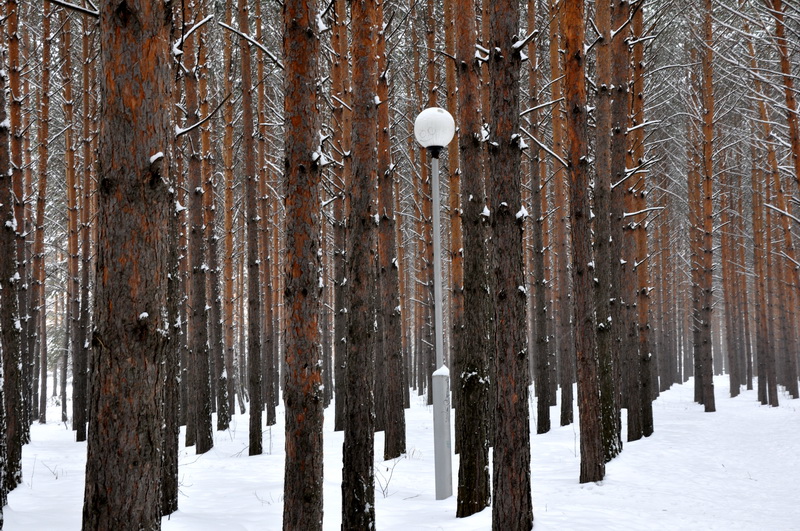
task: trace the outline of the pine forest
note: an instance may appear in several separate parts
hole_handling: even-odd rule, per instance
[[[324,501],[329,499],[326,438],[342,437],[336,504],[343,530],[386,528],[376,507],[389,482],[377,464],[412,455],[410,409],[419,403],[434,419],[425,436],[437,440],[436,500],[453,496],[453,526],[482,512],[484,525],[498,531],[529,530],[544,511],[532,493],[540,478],[531,472],[539,438],[574,424],[577,465],[569,481],[603,487],[606,471],[634,441],[659,438],[658,397],[683,386],[707,423],[736,400],[762,405],[751,416],[797,407],[800,351],[800,257],[793,242],[800,232],[800,5],[786,0],[40,0],[1,0],[0,6],[0,383],[0,508],[28,482],[22,457],[43,424],[60,424],[85,451],[82,530],[156,530],[180,512],[186,451],[193,459],[212,450],[222,434],[244,430],[243,460],[273,452],[272,426],[283,440],[282,521],[264,521],[260,529],[322,530]],[[418,116],[427,107],[451,121],[452,137],[426,144]],[[800,456],[796,415],[791,453]],[[441,492],[439,477],[456,458]]]

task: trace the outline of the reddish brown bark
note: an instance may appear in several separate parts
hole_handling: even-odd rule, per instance
[[[464,285],[464,305],[463,332],[453,337],[454,376],[453,385],[460,395],[456,410],[455,423],[460,456],[458,476],[457,503],[457,517],[466,517],[482,510],[489,505],[491,491],[488,463],[489,445],[488,423],[489,381],[489,325],[490,321],[489,286],[485,244],[488,234],[487,218],[481,215],[485,204],[484,197],[483,145],[480,141],[482,121],[480,111],[480,63],[475,56],[474,46],[476,31],[476,23],[473,13],[474,0],[456,0],[455,11],[457,72],[458,76],[458,125],[461,177],[461,217],[463,229]]]
[[[376,351],[376,355],[384,357],[384,380],[385,389],[383,427],[385,432],[384,459],[389,460],[398,457],[406,451],[405,436],[405,421],[403,403],[403,357],[401,335],[399,288],[399,272],[396,254],[394,196],[394,174],[390,148],[389,97],[388,63],[385,32],[380,31],[376,48],[379,70],[377,97],[381,103],[378,107],[378,155],[377,159],[378,191],[378,213],[380,217],[378,229],[379,283],[380,288],[379,307],[379,344],[382,340],[382,351]],[[376,20],[383,22],[383,3],[378,3]]]
[[[320,248],[320,151],[319,113],[316,102],[319,44],[316,33],[316,8],[313,2],[292,0],[285,2],[283,11],[284,33],[283,49],[286,74],[284,109],[285,133],[284,173],[286,180],[286,246],[285,279],[286,331],[285,348],[286,370],[284,385],[286,444],[283,529],[321,529],[323,505],[323,449],[322,440],[323,406],[318,320],[321,289],[319,285],[320,263],[318,252]]]
[[[83,521],[85,530],[126,528],[155,529],[160,527],[163,363],[166,340],[161,314],[166,297],[168,240],[165,230],[170,206],[168,188],[169,161],[167,148],[172,134],[169,114],[162,109],[170,101],[171,69],[168,16],[162,4],[131,0],[105,2],[100,9],[100,84],[103,103],[100,124],[100,178],[97,222],[99,226],[98,243],[95,332],[92,341],[93,363],[90,412],[93,419],[88,444]]]
[[[189,250],[189,276],[188,283],[189,305],[188,326],[189,330],[188,343],[190,353],[188,366],[189,374],[189,414],[194,420],[196,454],[205,453],[213,447],[213,430],[211,420],[211,394],[208,341],[207,264],[205,255],[206,247],[203,213],[202,147],[200,127],[194,127],[187,135],[185,147],[188,153],[188,172],[187,177],[189,228],[188,240]],[[198,59],[201,47],[200,32],[195,32],[183,41],[183,68],[184,90],[187,120],[186,127],[192,127],[200,121],[198,73],[202,67]],[[201,13],[194,14],[191,4],[184,4],[184,19],[190,26],[201,19]],[[187,424],[187,431],[193,427]]]
[[[233,162],[234,112],[232,98],[223,105],[222,117],[223,121],[222,161],[223,169],[223,233],[223,285],[222,289],[224,326],[223,333],[225,368],[227,375],[227,383],[228,407],[230,412],[235,411],[236,381],[234,365],[234,269],[234,226],[233,221],[234,197],[234,171]],[[227,34],[224,38],[223,65],[223,89],[226,95],[232,93],[232,41],[234,37]],[[226,0],[225,13],[225,23],[230,26],[232,21],[232,0]]]
[[[254,134],[254,116],[252,70],[252,46],[244,39],[240,39],[242,103],[242,122],[244,165],[243,171],[245,211],[245,221],[247,248],[246,256],[247,278],[247,348],[248,392],[250,401],[249,422],[249,455],[258,455],[262,453],[263,373],[263,361],[261,357],[261,313],[262,309],[260,295],[260,258],[258,244],[258,212],[257,197],[258,191],[256,161],[256,144]],[[239,31],[247,36],[250,32],[248,0],[238,0],[238,19]]]
[[[713,45],[712,22],[712,0],[704,0],[703,40],[704,44],[701,54],[702,74],[701,94],[703,106],[701,184],[702,188],[701,205],[701,218],[698,228],[703,235],[697,255],[698,265],[701,269],[699,288],[700,292],[699,304],[700,308],[699,321],[701,345],[699,345],[700,379],[696,384],[702,385],[705,412],[715,412],[711,332],[711,319],[713,299],[712,289],[713,261],[713,183],[714,179],[713,154],[715,107],[713,88]]]
[[[519,32],[519,3],[515,0],[496,0],[490,8],[489,69],[491,83],[491,135],[488,143],[489,163],[492,170],[488,175],[486,186],[491,213],[492,241],[490,252],[493,270],[494,318],[494,365],[495,417],[493,467],[493,500],[492,529],[530,529],[533,524],[530,469],[530,437],[528,391],[529,380],[526,317],[526,298],[523,251],[523,225],[525,217],[521,201],[520,163],[521,159],[519,120],[519,91],[521,64],[521,49],[516,44]]]
[[[576,327],[575,344],[577,362],[578,400],[580,423],[580,450],[581,454],[580,483],[603,480],[605,471],[600,421],[601,417],[599,397],[598,364],[596,349],[593,291],[593,281],[588,172],[588,133],[584,63],[584,4],[578,0],[566,0],[564,6],[565,68],[564,88],[565,92],[568,173],[570,178],[570,214],[572,243],[572,269],[574,322]]]
[[[373,529],[375,525],[374,482],[374,404],[373,397],[374,375],[374,321],[372,297],[375,291],[374,265],[376,248],[375,211],[376,165],[375,154],[377,141],[375,124],[377,120],[375,100],[376,89],[375,38],[377,30],[374,3],[369,0],[357,0],[351,3],[353,116],[351,141],[352,149],[352,181],[348,193],[350,200],[348,223],[347,263],[349,294],[346,375],[347,394],[348,398],[344,431],[342,492],[342,529]]]
[[[556,247],[555,301],[556,321],[555,325],[560,371],[561,401],[560,424],[564,426],[573,423],[573,392],[575,351],[572,327],[570,321],[570,276],[569,272],[570,240],[567,222],[569,215],[569,199],[565,180],[569,177],[558,163],[554,162],[553,176],[556,217],[554,238]],[[550,46],[549,50],[551,70],[552,92],[551,96],[554,101],[562,97],[565,85],[561,78],[564,71],[560,54],[562,39],[563,3],[550,0]],[[565,153],[564,138],[564,117],[561,104],[556,104],[552,110],[553,151],[557,154]]]

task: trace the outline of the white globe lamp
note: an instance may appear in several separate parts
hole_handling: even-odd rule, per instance
[[[415,138],[420,145],[430,150],[433,157],[438,158],[439,151],[445,146],[449,144],[453,137],[455,132],[455,123],[451,114],[445,109],[438,107],[431,107],[422,111],[415,120],[414,127]]]

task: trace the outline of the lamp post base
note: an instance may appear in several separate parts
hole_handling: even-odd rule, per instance
[[[449,390],[450,380],[449,369],[443,365],[434,372],[432,377],[434,436],[435,477],[436,499],[442,500],[452,496],[452,453],[450,423],[450,397]]]

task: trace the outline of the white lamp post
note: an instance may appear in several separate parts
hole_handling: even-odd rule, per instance
[[[428,149],[432,159],[431,178],[432,182],[433,220],[434,310],[434,329],[436,365],[437,369],[433,374],[432,382],[433,402],[436,499],[441,500],[452,496],[452,475],[450,422],[449,370],[444,364],[441,255],[439,170],[438,165],[440,152],[453,138],[455,131],[455,124],[452,115],[444,109],[436,107],[424,109],[417,117],[414,126],[415,137],[419,144]]]

